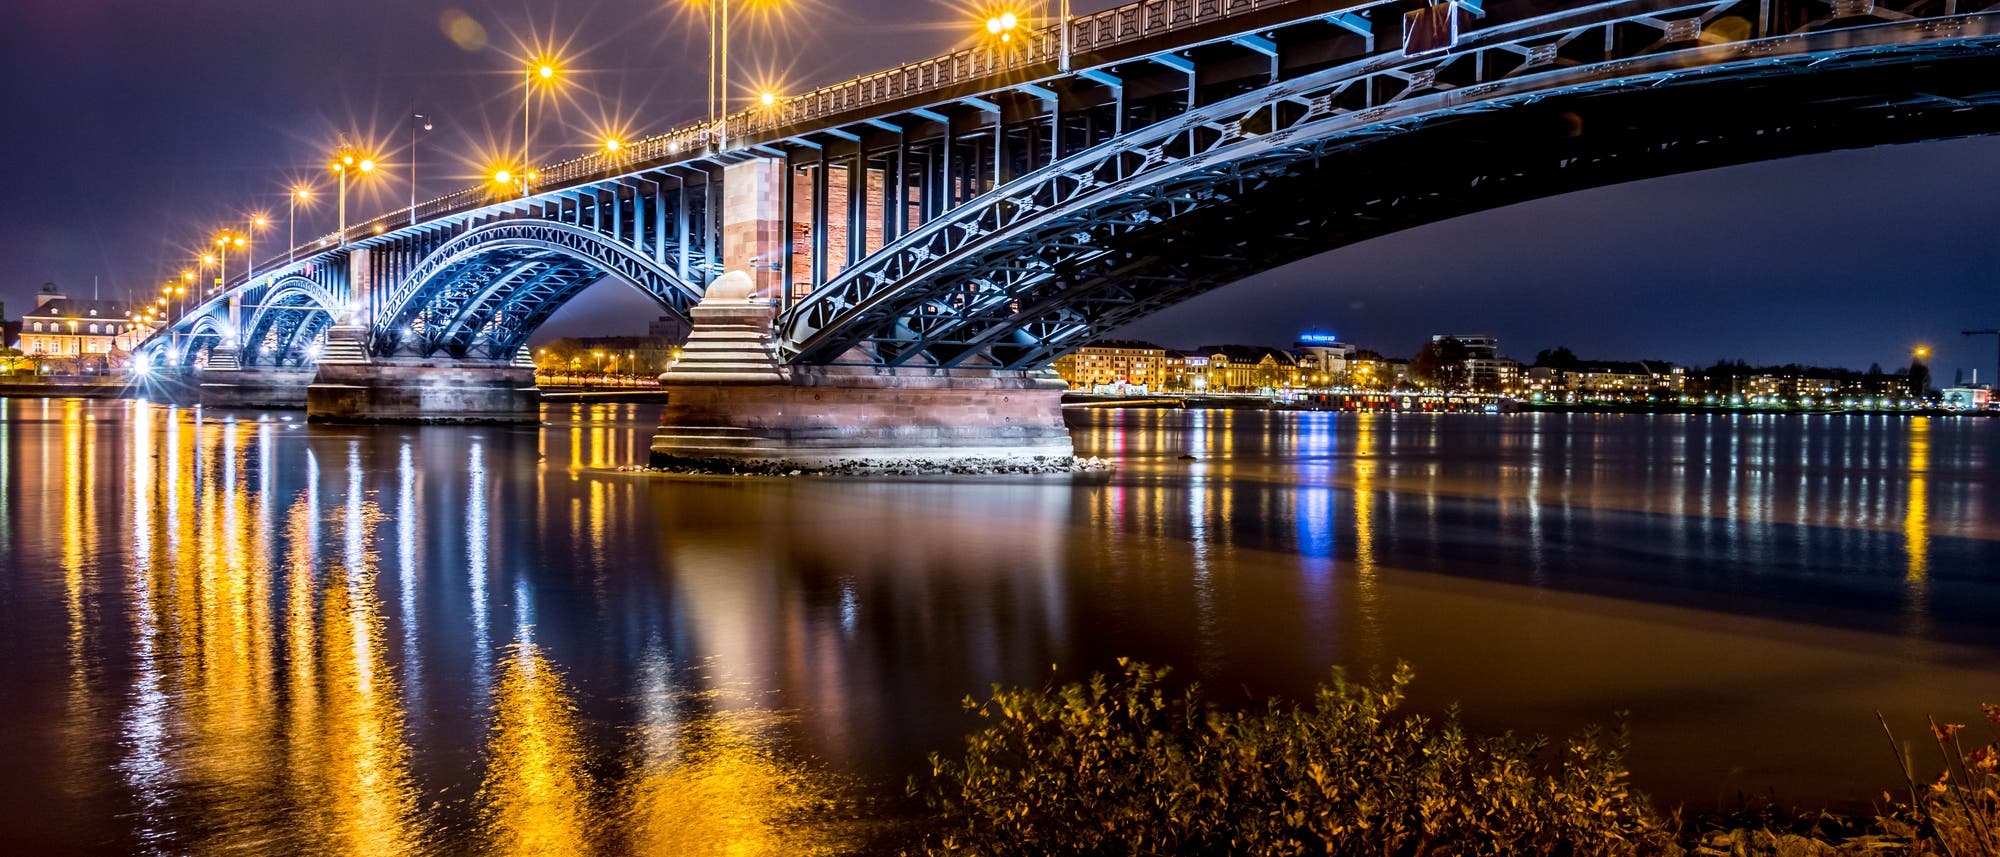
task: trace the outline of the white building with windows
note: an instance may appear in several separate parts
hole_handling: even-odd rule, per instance
[[[37,359],[47,371],[103,372],[120,362],[151,330],[131,319],[132,307],[121,301],[73,299],[61,294],[53,284],[45,284],[32,309],[22,315],[18,349],[26,356]]]

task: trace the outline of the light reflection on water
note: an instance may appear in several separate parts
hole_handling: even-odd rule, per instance
[[[550,409],[545,428],[328,428],[275,416],[198,414],[136,403],[0,402],[0,538],[12,550],[0,587],[0,799],[15,807],[16,840],[46,850],[170,853],[840,853],[872,839],[824,807],[896,794],[928,750],[952,748],[967,727],[956,701],[995,682],[1039,684],[1138,655],[1235,693],[1298,693],[1332,666],[1416,662],[1420,706],[1459,701],[1496,724],[1558,731],[1634,708],[1643,782],[1675,801],[1766,785],[1828,798],[1869,795],[1890,773],[1859,759],[1877,706],[1901,718],[2000,697],[2000,660],[1985,632],[2000,598],[1993,464],[2000,422],[1858,418],[1401,417],[1233,412],[1094,412],[1079,415],[1079,452],[1120,458],[1112,477],[870,481],[663,478],[614,471],[642,458],[656,413],[624,406]]]

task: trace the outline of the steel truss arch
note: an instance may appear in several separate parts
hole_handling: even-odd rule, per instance
[[[1698,3],[1602,4],[1562,14],[1558,27],[1539,19],[1483,30],[1450,54],[1372,59],[1322,70],[1211,104],[1058,161],[925,224],[811,292],[780,320],[781,346],[793,362],[1034,368],[1097,334],[1199,291],[1338,245],[1288,249],[1267,259],[1202,262],[1198,246],[1146,250],[1146,239],[1179,233],[1185,243],[1217,238],[1173,229],[1169,223],[1201,221],[1223,230],[1253,200],[1296,212],[1302,199],[1273,188],[1338,158],[1391,138],[1550,102],[1792,76],[1997,56],[2000,30],[1992,13],[1932,16],[1883,10],[1887,21],[1791,30],[1787,35],[1730,40],[1703,34],[1701,24],[1758,6],[1734,0]],[[1657,41],[1631,40],[1632,50],[1592,63],[1564,61],[1559,51],[1543,50],[1617,27],[1647,26],[1661,34]],[[1763,158],[1875,143],[1790,139],[1791,147]],[[1179,275],[1164,256],[1205,272],[1195,292],[1174,284]],[[1355,180],[1351,188],[1393,200],[1406,197],[1397,187]],[[1338,180],[1312,184],[1340,196],[1349,190]],[[1765,129],[1737,144],[1754,153]],[[1502,205],[1538,195],[1516,191]],[[1723,155],[1707,165],[1742,162]],[[1236,252],[1216,241],[1218,255]]]
[[[384,303],[375,328],[375,352],[429,354],[441,350],[464,352],[478,345],[508,352],[494,359],[506,359],[532,329],[577,292],[606,275],[620,278],[658,301],[668,311],[685,319],[701,293],[632,248],[587,228],[546,220],[504,220],[478,226],[444,243],[411,270]],[[535,290],[535,301],[513,301],[506,290],[517,286]],[[505,307],[515,307],[513,314],[501,315]],[[549,276],[531,275],[537,268]]]
[[[288,358],[300,366],[306,362],[297,349],[331,323],[332,316],[341,310],[341,302],[325,284],[299,274],[293,273],[259,287],[249,316],[243,325],[239,359],[244,366],[262,365],[268,357],[271,366],[282,366]]]

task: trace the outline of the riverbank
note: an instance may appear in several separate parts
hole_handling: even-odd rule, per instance
[[[1942,417],[1983,417],[2000,416],[2000,410],[1965,410],[1938,408],[1896,408],[1794,407],[1778,406],[1658,403],[1574,403],[1522,401],[1518,409],[1525,413],[1624,414],[1647,415],[1776,415],[1831,416],[1859,415],[1903,417],[1925,416]]]
[[[113,399],[129,397],[132,389],[122,379],[103,378],[99,379],[29,380],[8,379],[0,382],[0,398],[68,398]]]

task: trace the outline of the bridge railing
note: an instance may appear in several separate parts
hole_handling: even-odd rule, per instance
[[[623,175],[636,164],[674,160],[712,153],[724,131],[730,137],[770,132],[1040,66],[1054,66],[1062,48],[1060,25],[1026,31],[1003,46],[966,48],[945,55],[810,90],[767,107],[760,105],[725,117],[717,129],[704,120],[634,141],[613,152],[596,152],[541,168],[535,190],[547,190]],[[1072,53],[1102,53],[1110,48],[1246,14],[1302,3],[1306,0],[1138,0],[1123,6],[1069,20]],[[484,207],[497,200],[494,186],[482,185],[460,190],[416,206],[415,222]],[[347,227],[346,240],[350,243],[414,223],[405,207]],[[340,246],[341,235],[332,231],[264,262],[257,270],[266,270]]]
[[[1141,1],[1072,20],[1072,48],[1074,52],[1097,51],[1120,44],[1166,34],[1236,16],[1292,4],[1300,0],[1139,0]]]

